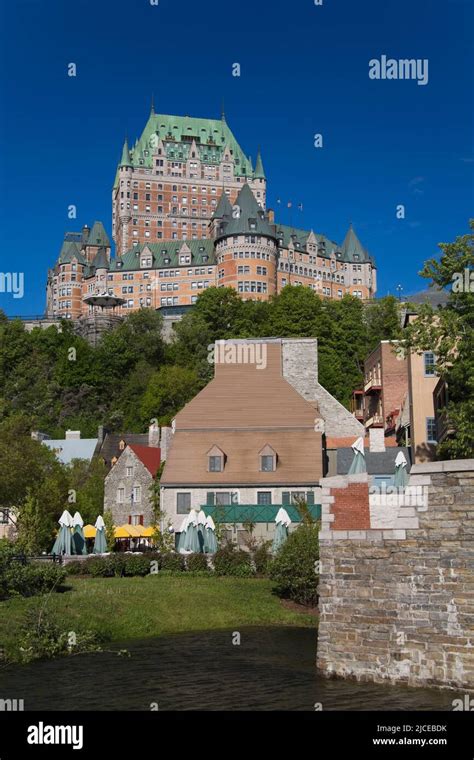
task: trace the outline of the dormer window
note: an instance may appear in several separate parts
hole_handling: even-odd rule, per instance
[[[214,446],[207,452],[208,462],[208,472],[223,472],[226,458],[224,453],[218,446]]]
[[[359,256],[358,254],[354,254],[353,258],[354,258],[355,261],[358,261],[359,260]]]
[[[277,455],[275,451],[271,446],[267,444],[259,453],[259,468],[261,472],[272,472],[276,470],[277,462]]]

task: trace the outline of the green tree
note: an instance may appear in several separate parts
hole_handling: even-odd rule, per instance
[[[152,375],[149,382],[141,404],[141,413],[144,424],[157,417],[161,425],[169,425],[175,415],[196,393],[200,387],[198,375],[194,370],[176,366],[165,366]]]

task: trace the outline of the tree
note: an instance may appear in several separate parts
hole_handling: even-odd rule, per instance
[[[114,551],[116,542],[115,535],[115,529],[112,512],[109,510],[105,510],[103,516],[104,521],[105,525],[105,535],[106,539],[107,551],[111,552]]]
[[[67,470],[69,494],[73,490],[74,503],[74,510],[79,511],[83,519],[86,524],[94,524],[98,515],[102,514],[104,499],[104,483],[107,472],[104,462],[97,457],[94,457],[91,462],[81,459],[73,459]]]
[[[169,425],[176,413],[196,394],[200,387],[199,379],[197,373],[193,370],[177,366],[166,366],[153,374],[149,382],[141,404],[141,413],[143,422],[148,423],[153,418],[158,418],[160,425]]]

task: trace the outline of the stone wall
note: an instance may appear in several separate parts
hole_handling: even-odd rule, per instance
[[[412,686],[436,685],[474,691],[474,459],[416,465],[412,468],[408,489],[402,494],[362,492],[370,480],[366,475],[322,479],[322,528],[320,536],[320,619],[317,666],[325,675],[349,677],[365,681],[403,683]],[[369,528],[367,524],[367,507],[370,514]]]
[[[150,491],[153,479],[150,473],[128,445],[105,478],[104,495],[104,510],[111,510],[115,526],[129,523],[129,515],[143,516],[143,522],[146,527],[154,523],[153,506]],[[131,499],[132,490],[136,486],[140,487],[140,499],[132,504]],[[124,488],[124,502],[118,502],[118,488]],[[128,467],[133,467],[133,475],[127,475]]]

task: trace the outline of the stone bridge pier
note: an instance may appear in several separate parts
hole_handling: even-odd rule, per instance
[[[375,491],[367,474],[330,477],[322,480],[322,522],[320,536],[320,622],[318,638],[317,667],[323,674],[376,682],[404,683],[411,686],[434,686],[474,691],[474,459],[426,463],[413,466],[405,492]]]

